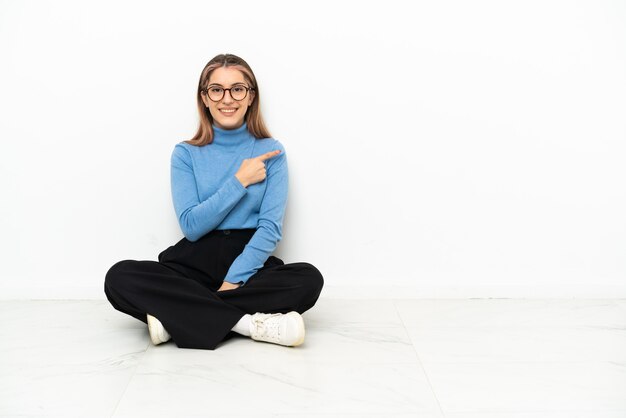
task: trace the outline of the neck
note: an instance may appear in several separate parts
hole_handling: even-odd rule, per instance
[[[235,148],[251,140],[253,138],[247,129],[247,124],[245,121],[240,127],[232,129],[226,129],[217,127],[215,124],[212,125],[214,134],[213,142],[212,144],[222,147],[229,148]]]

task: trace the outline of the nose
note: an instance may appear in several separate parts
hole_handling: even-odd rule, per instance
[[[222,99],[222,102],[227,103],[232,103],[234,100],[231,95],[230,92],[230,90],[226,90],[225,92],[224,90],[224,95]]]

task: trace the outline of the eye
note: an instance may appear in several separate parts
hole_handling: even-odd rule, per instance
[[[233,87],[233,90],[238,93],[242,93],[245,89],[244,87],[240,86],[237,86]]]
[[[218,87],[212,87],[211,89],[210,87],[210,92],[216,93],[220,93],[222,92],[222,88]]]

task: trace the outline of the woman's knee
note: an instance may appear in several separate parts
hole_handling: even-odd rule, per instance
[[[297,264],[299,264],[303,274],[302,275],[305,285],[313,291],[321,291],[324,284],[324,280],[323,276],[319,270],[313,265],[306,262],[302,262]]]
[[[123,260],[114,264],[107,272],[105,276],[105,286],[110,288],[119,289],[123,284],[127,282],[125,278],[127,274],[129,265],[136,260]]]
[[[302,284],[302,292],[297,311],[303,313],[315,305],[322,291],[324,279],[320,271],[310,263],[303,262],[301,263],[297,263],[300,270],[300,276]]]

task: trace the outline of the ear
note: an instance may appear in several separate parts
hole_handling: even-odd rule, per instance
[[[207,109],[209,106],[209,100],[206,93],[205,92],[201,92],[201,97],[204,104]]]
[[[248,106],[250,106],[253,102],[255,98],[255,91],[250,91]]]

